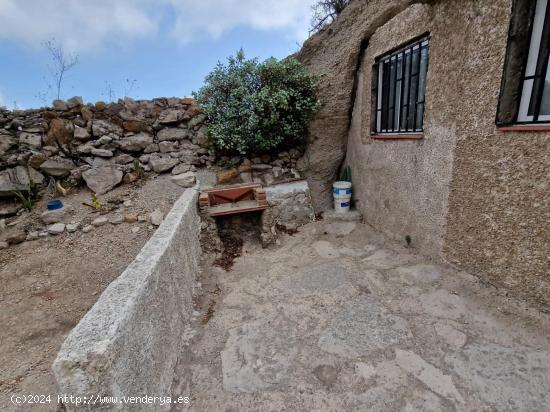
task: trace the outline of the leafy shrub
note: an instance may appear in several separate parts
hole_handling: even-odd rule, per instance
[[[279,61],[273,58],[261,63],[256,59],[246,60],[242,49],[234,57],[229,57],[226,65],[219,63],[213,71],[206,77],[205,84],[194,96],[202,107],[207,116],[207,128],[214,149],[217,153],[246,155],[253,153],[263,153],[273,151],[284,146],[299,146],[305,142],[310,117],[319,108],[320,104],[316,96],[318,77],[309,74],[295,58],[287,58]]]

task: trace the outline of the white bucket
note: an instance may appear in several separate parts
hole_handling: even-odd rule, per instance
[[[350,206],[352,191],[352,186],[351,182],[343,181],[339,181],[334,183],[333,184],[333,190],[334,204],[335,212],[339,213],[346,212],[350,211]]]

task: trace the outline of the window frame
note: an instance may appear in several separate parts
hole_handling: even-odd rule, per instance
[[[530,24],[531,28],[527,58],[524,64],[521,83],[518,106],[515,124],[541,124],[550,123],[550,114],[544,115],[540,115],[540,108],[544,93],[545,80],[547,76],[550,52],[550,41],[547,35],[545,40],[542,35],[550,31],[550,0],[537,0],[534,13],[532,14]],[[529,114],[530,108],[534,104],[532,115]]]
[[[372,87],[372,111],[371,130],[373,137],[380,137],[396,135],[407,137],[413,137],[423,134],[424,130],[425,105],[429,66],[429,46],[431,38],[429,32],[424,34],[377,57],[373,66]],[[414,115],[410,118],[412,85],[416,86],[414,93]],[[426,55],[425,73],[422,69],[422,58],[424,50]],[[421,107],[422,115],[418,126],[418,111]],[[420,80],[423,76],[423,90],[420,90]],[[416,67],[412,67],[415,56],[417,56]],[[383,76],[393,76],[393,79],[389,80]],[[404,112],[406,121],[403,125],[403,113]],[[385,99],[385,94],[391,95]],[[384,128],[383,121],[386,115]],[[412,125],[409,124],[412,118]],[[418,80],[414,81],[415,76]]]

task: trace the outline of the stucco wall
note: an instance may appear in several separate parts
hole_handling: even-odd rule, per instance
[[[511,6],[511,0],[485,1],[482,7],[473,2],[465,10],[471,22],[465,44],[466,59],[460,70],[462,79],[461,102],[457,112],[457,141],[447,220],[447,229],[444,251],[446,257],[463,268],[479,273],[494,284],[506,287],[550,310],[550,132],[503,133],[496,130],[495,117],[503,68]]]
[[[428,0],[369,0],[368,2],[357,0],[345,9],[341,17],[327,28],[309,39],[296,56],[311,72],[322,75],[319,93],[323,105],[320,111],[314,116],[310,125],[310,144],[305,157],[306,161],[304,166],[316,211],[328,210],[332,208],[332,182],[336,179],[338,170],[345,156],[346,144],[354,98],[354,86],[362,41],[370,37],[378,27],[412,3],[416,3]]]
[[[456,25],[465,24],[458,7],[447,3],[432,6],[419,4],[410,6],[377,30],[371,37],[361,65],[361,83],[358,90],[352,126],[349,137],[346,162],[352,166],[356,204],[368,222],[389,235],[403,240],[407,234],[412,238],[413,244],[425,254],[439,256],[443,248],[448,194],[452,172],[453,156],[456,134],[454,99],[448,98],[459,94],[460,81],[455,68],[462,63],[463,53],[458,47],[452,54],[447,52],[453,43],[461,44],[460,36],[450,34],[448,16],[452,16]],[[375,140],[371,138],[371,89],[372,67],[377,57],[427,32],[431,34],[426,95],[426,109],[423,140]]]
[[[174,206],[161,225],[136,258],[118,278],[106,289],[97,302],[72,331],[63,344],[53,365],[53,369],[60,393],[75,396],[170,396],[174,370],[180,350],[184,328],[192,312],[192,295],[200,257],[200,244],[199,239],[200,223],[197,211],[197,187],[186,190]],[[67,410],[88,410],[90,405],[66,404]],[[128,409],[127,405],[94,405],[106,409]],[[132,405],[132,410],[151,410],[151,404]],[[170,405],[154,404],[157,409],[169,409]]]
[[[355,104],[348,136],[346,163],[352,166],[357,206],[370,224],[396,238],[412,237],[413,243],[421,252],[452,262],[545,307],[550,308],[550,194],[550,132],[508,133],[497,131],[495,122],[512,5],[512,0],[433,0],[415,4],[370,2],[343,16],[333,27],[333,33],[320,35],[328,51],[334,46],[329,38],[342,42],[347,35],[353,48],[358,46],[354,36],[361,30],[368,42],[358,71]],[[383,141],[370,139],[372,66],[376,57],[426,32],[431,34],[427,85],[424,139],[417,141]],[[331,70],[324,82],[335,87],[343,85],[345,75]],[[354,94],[342,87],[332,93],[337,96],[345,92],[353,103]],[[368,15],[385,15],[386,19],[369,20]],[[313,130],[322,134],[315,123]],[[336,100],[344,103],[344,96]]]

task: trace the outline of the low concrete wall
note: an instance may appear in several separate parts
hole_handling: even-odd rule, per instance
[[[126,270],[106,289],[97,302],[67,337],[53,365],[53,370],[61,394],[89,396],[170,396],[174,369],[180,349],[180,344],[184,328],[192,310],[192,294],[201,251],[199,242],[200,222],[196,207],[198,192],[196,186],[184,192],[153,236]],[[107,409],[160,410],[162,405],[102,405]],[[66,404],[68,410],[76,409],[74,405]],[[90,405],[83,405],[83,409]]]
[[[288,225],[299,226],[310,222],[314,220],[315,216],[312,204],[309,186],[307,181],[302,180],[287,183],[283,183],[265,187],[268,204],[271,207],[275,223],[283,225]]]

